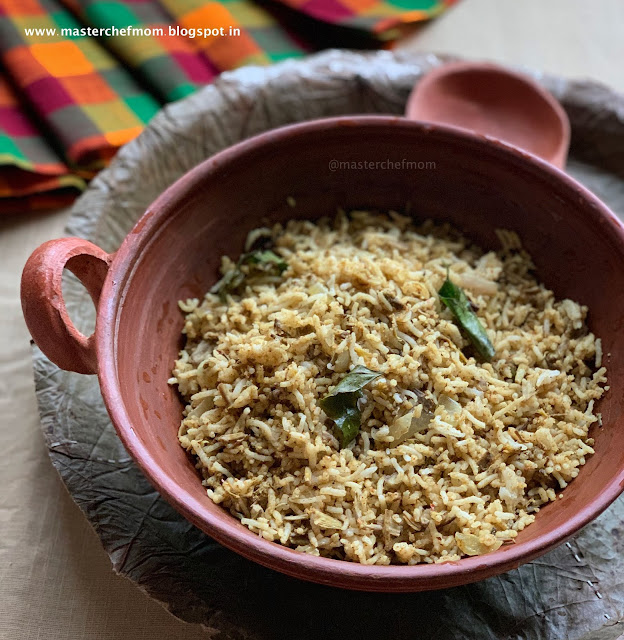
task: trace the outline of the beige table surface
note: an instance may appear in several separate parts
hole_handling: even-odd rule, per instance
[[[20,271],[29,253],[41,242],[61,235],[69,212],[60,211],[49,214],[5,217],[0,220],[0,445],[2,456],[0,466],[0,640],[137,640],[192,639],[209,637],[199,628],[177,621],[125,579],[115,576],[94,532],[69,497],[47,457],[39,427],[30,362],[29,336],[21,318],[18,296]],[[528,66],[572,77],[592,77],[603,81],[624,92],[624,0],[463,0],[452,10],[405,41],[402,46],[410,50],[443,52]]]

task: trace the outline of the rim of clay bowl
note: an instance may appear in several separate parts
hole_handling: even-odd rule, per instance
[[[473,134],[451,126],[419,122],[396,116],[372,116],[365,115],[326,118],[289,125],[265,132],[231,146],[209,158],[180,178],[153,203],[124,240],[115,255],[102,290],[96,330],[96,346],[102,394],[113,424],[124,445],[145,475],[167,501],[192,523],[223,545],[255,562],[295,577],[323,584],[358,590],[393,592],[414,592],[455,586],[484,579],[512,569],[539,556],[567,539],[605,510],[624,491],[624,465],[607,486],[591,503],[578,510],[562,524],[529,541],[504,546],[494,552],[443,563],[410,565],[369,565],[309,555],[267,540],[240,525],[233,516],[221,519],[207,511],[203,501],[178,491],[177,484],[157,464],[134,432],[117,381],[116,325],[127,284],[131,278],[135,261],[176,204],[209,175],[220,172],[231,162],[254,150],[269,147],[275,142],[311,133],[321,135],[332,130],[359,126],[366,127],[407,128],[482,147],[537,174],[548,174],[586,202],[588,217],[613,235],[612,240],[624,255],[624,225],[600,200],[570,176],[530,153],[488,136]]]

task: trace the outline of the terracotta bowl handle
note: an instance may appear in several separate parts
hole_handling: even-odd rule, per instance
[[[46,242],[34,251],[24,267],[21,283],[21,304],[26,323],[35,342],[50,360],[64,370],[88,374],[97,374],[97,361],[95,351],[94,334],[88,337],[78,331],[69,317],[63,297],[62,286],[62,273],[66,267],[83,283],[97,308],[101,291],[112,257],[95,245],[80,238],[69,237]]]

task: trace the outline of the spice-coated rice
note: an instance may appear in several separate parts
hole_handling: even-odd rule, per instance
[[[600,342],[585,326],[586,308],[569,299],[559,300],[534,276],[532,263],[514,232],[500,231],[501,250],[484,253],[453,229],[428,222],[419,227],[404,215],[353,212],[318,222],[296,221],[252,234],[251,240],[270,237],[273,251],[288,263],[284,273],[223,261],[224,272],[238,267],[246,278],[237,294],[184,301],[186,346],[176,361],[172,379],[187,403],[179,433],[180,444],[195,457],[209,496],[258,535],[307,553],[371,564],[441,562],[495,550],[532,522],[540,506],[555,499],[593,452],[589,428],[600,419],[593,406],[604,392],[606,381]],[[358,364],[383,374],[363,389],[361,432],[349,446],[341,449],[333,422],[327,418],[318,403]],[[437,294],[448,268],[451,280],[465,291],[496,350],[491,362],[480,361]]]

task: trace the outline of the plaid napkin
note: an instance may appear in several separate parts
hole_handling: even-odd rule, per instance
[[[303,37],[290,31],[280,16],[280,6],[257,0],[31,0],[0,0],[0,212],[49,208],[66,204],[85,187],[85,182],[104,166],[121,146],[136,136],[164,103],[185,97],[223,71],[249,64],[268,64],[285,58],[301,56],[313,48],[314,31],[308,27]],[[437,15],[456,0],[279,0],[283,10],[306,15],[313,26],[318,21],[366,33],[380,40],[397,34],[393,30],[403,24],[425,20]]]

